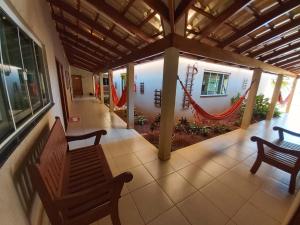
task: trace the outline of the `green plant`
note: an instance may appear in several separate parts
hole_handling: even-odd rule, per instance
[[[255,97],[255,105],[253,111],[253,118],[256,119],[261,120],[265,119],[269,110],[270,105],[269,100],[269,98],[264,98],[266,97],[262,94]],[[246,106],[246,102],[243,102],[243,103],[240,109],[240,112],[241,118],[243,114]],[[274,117],[279,117],[281,114],[277,106],[276,108],[275,106]],[[235,100],[235,99],[239,98],[240,94],[236,95],[238,96],[232,98],[231,100],[232,104]],[[236,121],[236,124],[240,124],[241,122],[239,118],[239,121]]]
[[[238,101],[241,95],[239,92],[237,95],[231,98],[231,104],[233,104],[237,101]]]
[[[135,120],[135,124],[137,124],[143,126],[148,120],[142,115],[140,115],[136,117]]]
[[[190,123],[188,128],[188,132],[192,134],[201,135],[206,137],[207,136],[210,134],[211,128],[210,126],[205,126],[199,125],[195,123]]]
[[[221,125],[216,125],[212,127],[212,129],[214,132],[215,133],[222,134],[228,132],[232,130],[229,126],[223,124]]]

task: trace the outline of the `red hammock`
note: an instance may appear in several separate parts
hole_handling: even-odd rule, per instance
[[[278,102],[282,105],[285,105],[289,100],[291,94],[287,94],[289,95],[284,99],[283,100],[282,95],[280,91],[278,98]]]
[[[189,100],[193,108],[193,111],[194,115],[199,122],[200,120],[200,115],[201,115],[206,118],[212,120],[222,120],[229,117],[230,116],[240,107],[247,94],[252,86],[254,82],[252,82],[250,86],[246,91],[243,96],[242,96],[227,110],[221,113],[217,114],[210,114],[207,112],[195,102],[188,91],[187,91],[179,77],[177,77],[181,85],[181,86]]]
[[[124,106],[127,100],[127,90],[126,86],[122,91],[122,94],[120,98],[121,99],[119,99],[114,85],[111,78],[110,79],[111,83],[112,99],[115,106],[120,107]]]

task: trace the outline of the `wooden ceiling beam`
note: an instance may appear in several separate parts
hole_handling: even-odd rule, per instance
[[[100,46],[106,50],[107,50],[107,52],[111,54],[112,53],[119,56],[125,56],[125,53],[124,53],[102,41],[102,40],[91,34],[91,33],[84,29],[77,27],[77,25],[76,25],[71,22],[66,20],[59,16],[54,14],[53,16],[52,16],[54,20],[61,24],[65,25],[70,29],[76,32],[86,38],[87,38]]]
[[[215,16],[213,16],[213,15],[198,7],[194,6],[193,6],[190,8],[202,15],[212,20],[216,19],[215,18]]]
[[[291,53],[277,58],[277,56],[275,59],[269,60],[268,61],[269,64],[274,64],[275,62],[275,64],[280,62],[286,59],[288,59],[294,57],[298,55],[300,55],[300,51],[296,51],[298,52],[291,52]]]
[[[273,52],[260,58],[261,61],[265,61],[276,57],[276,56],[280,56],[278,55],[284,54],[295,49],[300,48],[300,42],[299,41],[298,43],[291,45],[285,48],[280,49]]]
[[[158,13],[161,17],[163,19],[169,23],[170,23],[170,19],[169,8],[160,0],[144,0],[145,3],[151,8]]]
[[[84,68],[89,71],[92,72],[96,71],[94,70],[96,69],[91,66],[89,66],[83,63],[79,60],[72,58],[69,59],[69,60],[71,64],[79,66],[82,68]]]
[[[188,13],[189,10],[195,2],[197,0],[181,0],[181,1],[177,7],[175,12],[175,16],[174,20],[175,24],[181,19],[184,14]]]
[[[106,36],[115,42],[119,44],[132,51],[136,50],[136,46],[135,46],[130,43],[123,40],[123,39],[106,28],[92,19],[82,13],[79,12],[69,4],[64,1],[60,0],[49,0],[47,1],[51,1],[52,4],[73,16],[77,18],[89,26],[94,30]]]
[[[93,44],[69,32],[62,30],[64,29],[57,28],[58,32],[60,33],[60,37],[71,39],[73,41],[79,43],[87,48],[93,50],[90,52],[93,52],[93,55],[97,55],[98,57],[102,57],[106,60],[110,60],[114,59],[112,57],[107,55],[107,52],[100,48],[100,47]]]
[[[254,0],[235,0],[229,7],[222,12],[209,23],[205,28],[201,30],[201,38],[205,38],[211,34],[211,33],[217,29],[229,18],[238,12],[246,7],[246,6]]]
[[[291,0],[281,5],[279,5],[273,10],[268,13],[261,15],[258,19],[241,29],[237,32],[228,38],[224,41],[218,47],[224,48],[224,47],[228,46],[234,42],[256,30],[263,26],[264,26],[279,17],[294,9],[299,6],[299,0]]]
[[[288,65],[284,66],[282,66],[282,68],[290,70],[292,68],[294,68],[300,66],[300,62],[295,62]]]
[[[175,14],[174,9],[174,0],[168,0],[169,16],[169,22],[171,30],[171,33],[174,33],[175,31],[175,23],[174,18],[175,20],[174,15],[175,17],[174,12]]]
[[[71,52],[71,50],[67,50],[68,52],[67,54],[68,58],[74,59],[79,61],[88,66],[93,68],[101,66],[98,64],[96,64],[84,59],[85,58],[83,58],[79,56],[74,53]]]
[[[300,32],[296,32],[295,34],[289,35],[291,36],[281,38],[280,40],[268,45],[267,45],[260,49],[254,52],[252,52],[248,55],[251,57],[255,57],[267,52],[268,52],[275,49],[294,41],[300,38]]]
[[[108,65],[104,68],[100,68],[101,71],[105,71],[109,69],[112,69],[120,67],[125,65],[131,62],[136,62],[141,61],[147,58],[153,57],[154,55],[158,55],[164,52],[166,48],[171,47],[171,41],[169,37],[165,37],[165,38],[157,40],[156,42],[152,43],[141,49],[137,50],[126,57],[115,61]]]
[[[200,56],[218,61],[246,67],[253,69],[255,68],[259,68],[266,72],[277,74],[282,74],[290,76],[295,76],[295,74],[283,69],[263,62],[246,56],[241,55],[236,53],[221,49],[217,47],[213,47],[195,40],[190,39],[179,36],[180,35],[173,34],[172,40],[173,46],[179,49],[180,51],[195,55]]]
[[[291,60],[287,60],[283,62],[277,64],[276,66],[283,67],[283,66],[287,66],[291,64],[298,63],[300,63],[300,58],[298,55],[298,57],[290,59]]]
[[[71,66],[72,66],[85,70],[93,73],[95,71],[93,69],[88,67],[89,66],[83,65],[74,61],[71,60],[73,59],[68,59]]]
[[[148,43],[154,42],[155,40],[145,33],[137,26],[124,17],[121,13],[111,6],[103,1],[95,0],[84,0],[87,2],[94,8],[94,10],[102,14],[105,14],[107,18],[109,18],[112,22],[116,24],[123,29],[134,36],[137,36]]]
[[[69,49],[67,50],[73,50],[70,52],[75,53],[80,57],[81,57],[86,60],[90,61],[92,63],[97,64],[101,64],[106,63],[105,62],[98,58],[94,57],[88,52],[83,52],[83,50],[79,48],[78,47],[73,45],[69,42],[67,41],[69,40],[65,40],[62,42],[65,47]]]
[[[243,53],[256,46],[272,39],[276,38],[281,35],[299,26],[300,26],[300,17],[296,17],[298,18],[291,20],[291,22],[290,22],[272,30],[264,35],[254,39],[254,41],[252,41],[248,44],[246,44],[237,50],[238,53]]]

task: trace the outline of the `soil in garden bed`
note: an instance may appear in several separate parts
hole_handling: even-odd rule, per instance
[[[184,124],[184,121],[179,121],[175,126],[173,135],[172,150],[173,151],[177,150],[213,137],[226,133],[239,128],[237,122],[239,119],[239,115],[237,114],[226,120],[219,121],[203,120],[199,125],[193,125],[193,121],[185,121],[189,124]],[[155,127],[153,130],[153,123],[155,120],[155,118],[145,118],[146,120],[143,125],[138,124],[136,119],[135,130],[141,134],[144,138],[157,147],[158,147],[159,143],[159,127]],[[126,113],[124,110],[114,111],[122,120],[126,121]],[[136,114],[135,118],[139,117],[139,113],[134,113]]]

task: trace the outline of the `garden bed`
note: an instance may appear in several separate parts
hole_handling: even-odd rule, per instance
[[[174,125],[174,129],[172,147],[172,151],[179,149],[216,136],[232,131],[236,129],[240,128],[241,119],[245,108],[245,104],[244,102],[240,109],[227,119],[215,121],[213,120],[207,120],[203,119],[199,122],[195,123],[193,119],[182,118]],[[138,132],[146,139],[151,143],[157,147],[158,147],[159,143],[159,133],[160,115],[157,115],[153,118],[148,118],[144,117],[140,112],[135,111],[135,124],[134,129]],[[265,119],[268,112],[269,106],[269,100],[262,95],[256,96],[256,104],[254,108],[253,117],[251,123],[255,123]],[[126,122],[126,110],[119,110],[114,112],[122,119]],[[274,116],[276,117],[280,116],[280,113],[276,107]],[[232,103],[238,99],[239,95],[232,99]]]

